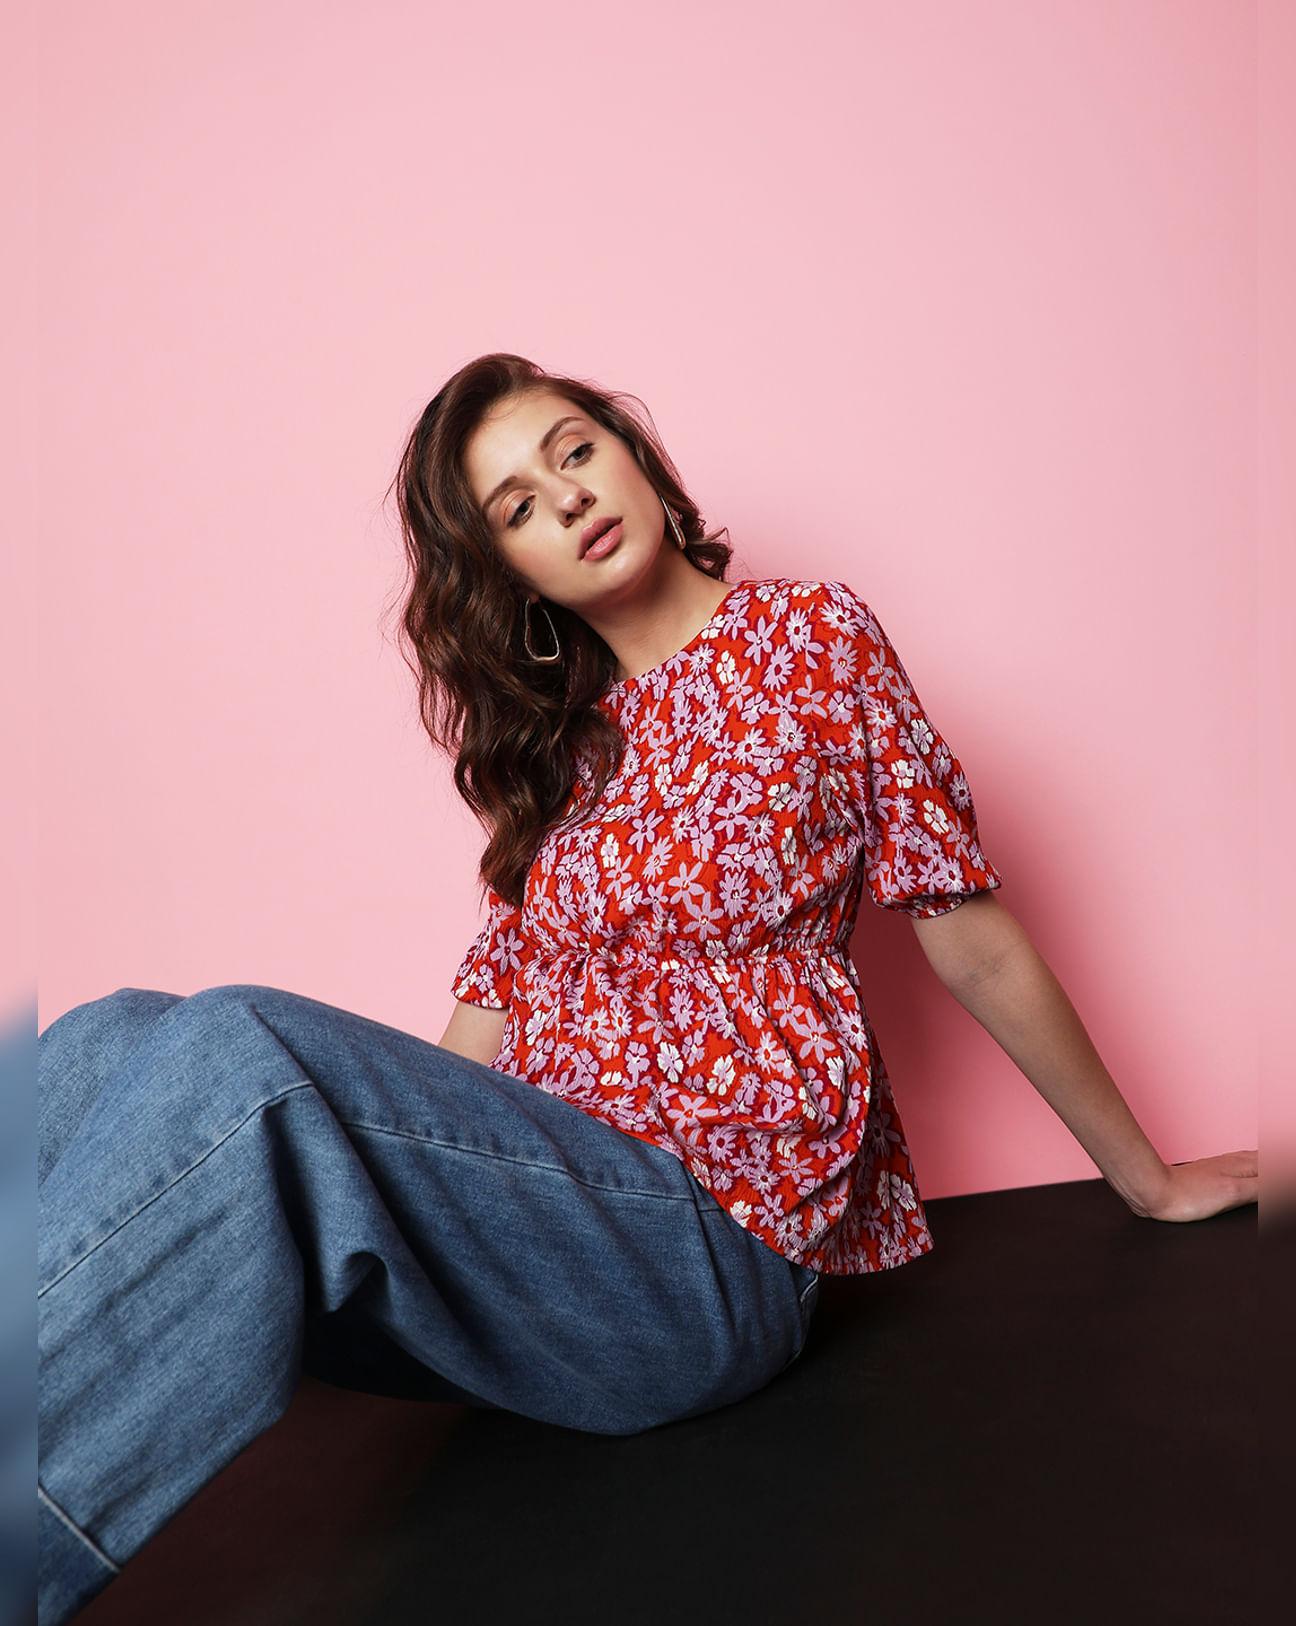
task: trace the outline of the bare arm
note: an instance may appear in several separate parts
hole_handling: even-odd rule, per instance
[[[925,954],[945,986],[994,1038],[1085,1148],[1103,1175],[1137,1215],[1167,1219],[1195,1219],[1258,1199],[1258,1166],[1256,1152],[1234,1152],[1185,1164],[1165,1165],[1142,1130],[1103,1063],[1067,995],[1018,922],[991,893],[976,895],[948,915],[912,922]]]
[[[498,1052],[508,1012],[455,1000],[453,1013],[438,1043],[444,1048],[489,1066]]]

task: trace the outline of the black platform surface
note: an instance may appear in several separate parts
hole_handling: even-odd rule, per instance
[[[628,1438],[584,1435],[493,1410],[377,1397],[306,1379],[285,1416],[205,1488],[78,1618],[86,1626],[394,1626],[505,1621],[552,1626],[782,1626],[797,1623],[1126,1623],[1218,1626],[1260,1618],[1251,1592],[1256,1505],[1257,1222],[1253,1206],[1187,1225],[1140,1220],[1101,1179],[927,1202],[934,1252],[899,1269],[866,1277],[827,1278],[803,1356],[763,1391],[720,1411]]]

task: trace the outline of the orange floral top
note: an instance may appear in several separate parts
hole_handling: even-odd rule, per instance
[[[528,875],[521,909],[487,889],[487,920],[452,978],[455,999],[509,1011],[494,1066],[677,1156],[735,1220],[792,1261],[840,1276],[896,1267],[933,1247],[902,1126],[848,950],[865,882],[873,903],[917,917],[936,917],[1002,882],[980,847],[972,795],[961,764],[931,722],[874,611],[844,582],[775,578],[734,584],[711,618],[684,648],[650,671],[612,685],[597,702],[616,720],[627,742],[622,762],[591,815],[565,829],[551,828]],[[567,812],[584,787],[580,763]]]

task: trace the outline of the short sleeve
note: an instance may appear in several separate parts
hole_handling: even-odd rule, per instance
[[[487,917],[480,932],[465,954],[452,980],[451,993],[456,1000],[493,1009],[508,1009],[514,975],[523,962],[525,950],[520,907],[507,902],[488,884],[486,888]]]
[[[826,754],[837,768],[854,816],[863,827],[866,880],[873,903],[921,919],[950,913],[975,893],[997,889],[1003,880],[981,848],[972,793],[961,764],[925,710],[897,652],[872,609],[844,582],[825,582],[815,635],[809,640],[805,701],[818,720]]]

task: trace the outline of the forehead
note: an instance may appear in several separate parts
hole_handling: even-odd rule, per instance
[[[530,462],[542,437],[558,419],[571,415],[579,416],[582,425],[591,422],[577,404],[552,391],[540,391],[499,402],[488,412],[470,436],[465,448],[465,462],[471,481],[487,487]]]

